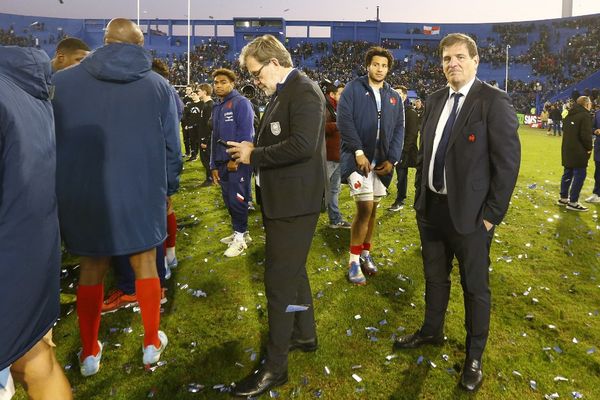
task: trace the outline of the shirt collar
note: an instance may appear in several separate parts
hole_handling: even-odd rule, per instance
[[[290,70],[276,86],[276,93],[279,93],[287,83],[289,77],[293,74],[297,73],[298,70],[294,68]]]
[[[448,87],[449,91],[449,97],[451,97],[453,93],[461,93],[465,99],[467,95],[475,81],[476,77],[473,77],[470,81],[457,91],[453,91],[455,90],[451,87]]]

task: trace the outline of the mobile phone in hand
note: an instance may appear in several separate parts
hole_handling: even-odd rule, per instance
[[[227,144],[227,141],[224,140],[220,138],[217,140],[217,144],[218,143],[223,146],[227,148],[230,148],[234,146],[232,146]]]

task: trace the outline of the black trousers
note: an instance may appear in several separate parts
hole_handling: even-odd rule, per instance
[[[272,370],[281,371],[287,369],[287,356],[291,339],[308,340],[316,337],[312,294],[306,270],[306,262],[315,230],[319,214],[315,213],[310,215],[278,219],[269,219],[263,215],[263,220],[266,236],[266,256],[264,281],[268,305],[268,312],[269,334],[267,348],[266,366]],[[308,310],[296,312],[286,312],[287,305],[301,305],[308,306]]]
[[[190,147],[191,152],[190,156],[193,158],[198,157],[200,148],[200,130],[198,126],[196,126],[188,131],[190,131]]]
[[[201,148],[199,149],[200,157],[201,162],[205,170],[206,174],[206,180],[212,180],[212,178],[209,164],[210,162],[210,146],[209,146],[205,149]]]
[[[458,261],[464,299],[466,339],[465,345],[468,358],[481,359],[488,338],[490,318],[491,296],[489,288],[489,252],[494,229],[487,231],[483,223],[472,233],[465,235],[460,234],[454,230],[450,216],[446,196],[437,194],[428,190],[426,195],[427,202],[425,215],[417,215],[417,222],[421,238],[426,287],[426,308],[424,322],[420,332],[424,335],[439,335],[443,333],[444,321],[449,299],[451,285],[450,276],[454,256]]]
[[[189,156],[192,152],[192,129],[185,129],[184,127],[183,132],[183,141],[185,154]]]
[[[399,162],[395,167],[397,176],[397,185],[396,183],[397,190],[397,194],[395,202],[402,202],[406,199],[407,189],[408,167],[402,167]]]

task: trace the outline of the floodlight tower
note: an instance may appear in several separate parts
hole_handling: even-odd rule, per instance
[[[191,42],[190,44],[191,36],[191,0],[188,0],[187,3],[187,84],[189,87],[190,83],[191,69],[191,53],[190,55],[191,47]]]
[[[562,0],[562,18],[572,17],[573,13],[573,0]]]
[[[507,44],[506,47],[506,55],[505,74],[505,90],[508,94],[508,86],[509,68],[509,51],[507,51],[511,48],[510,44]]]

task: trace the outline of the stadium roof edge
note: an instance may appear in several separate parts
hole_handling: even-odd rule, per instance
[[[312,24],[315,26],[320,23],[331,24],[346,23],[363,23],[367,22],[376,23],[378,22],[385,25],[390,24],[405,24],[409,25],[413,24],[417,26],[422,24],[431,25],[447,26],[460,25],[474,25],[491,24],[495,25],[514,24],[539,23],[550,23],[556,21],[572,20],[589,18],[600,17],[600,13],[596,13],[563,18],[558,18],[535,20],[512,21],[496,22],[460,22],[446,23],[426,21],[413,22],[397,21],[386,21],[366,20],[362,21],[350,20],[332,20],[326,21],[320,20],[316,21],[306,20],[290,20],[280,17],[260,17],[256,16],[240,17],[234,17],[230,19],[192,19],[193,22],[228,24],[241,19],[247,20],[248,19],[260,20],[271,19],[279,19],[290,25],[301,24]],[[4,13],[0,13],[0,15],[5,16],[52,19],[80,21],[93,20],[104,20],[108,21],[112,18],[74,18],[48,17],[41,15],[27,15]],[[187,19],[171,18],[158,19],[140,18],[140,20],[156,22],[157,21],[183,21],[187,24]],[[131,18],[132,21],[137,18]]]

